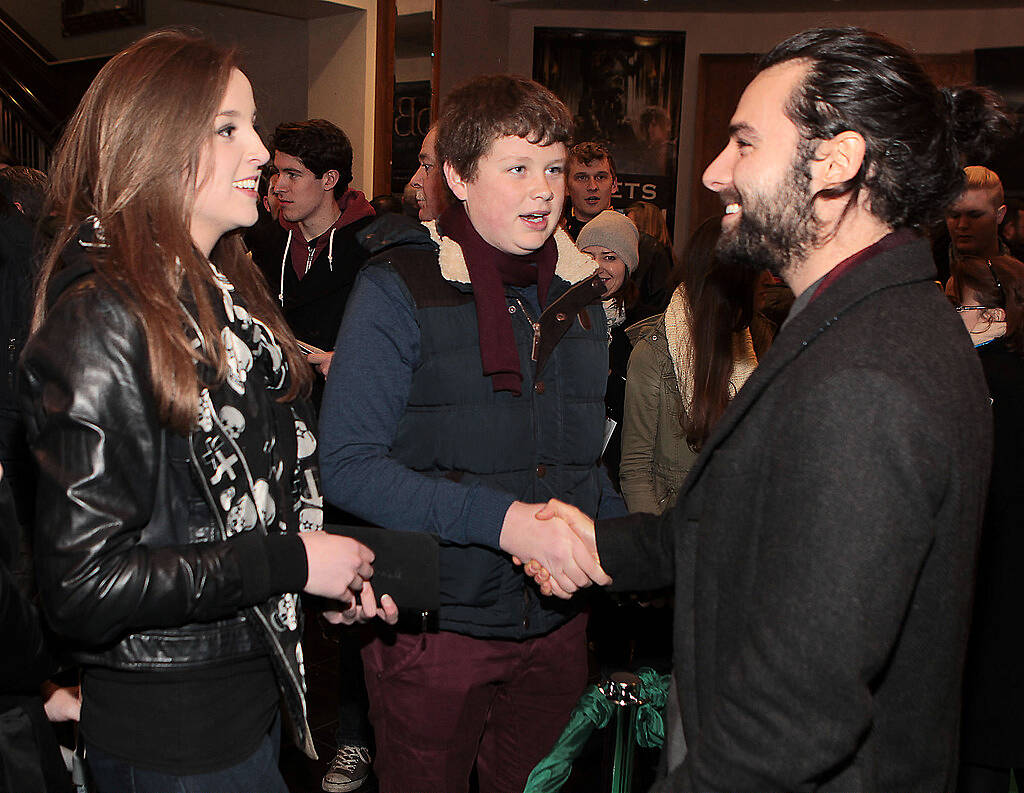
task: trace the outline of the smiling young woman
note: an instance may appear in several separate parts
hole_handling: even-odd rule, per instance
[[[232,53],[196,36],[163,30],[149,35],[112,59],[89,87],[55,154],[49,201],[60,230],[42,269],[32,332],[22,360],[30,440],[40,471],[35,548],[40,592],[49,623],[69,642],[83,670],[82,731],[98,791],[285,791],[275,760],[282,702],[299,745],[312,751],[305,712],[299,590],[353,603],[340,620],[377,614],[370,584],[372,552],[352,539],[324,535],[313,420],[306,398],[312,375],[271,298],[231,231],[256,221],[255,176],[269,156],[254,129],[252,90]]]

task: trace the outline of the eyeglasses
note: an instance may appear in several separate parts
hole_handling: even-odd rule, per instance
[[[999,301],[1004,307],[1006,303],[1006,294],[1002,284],[990,259],[985,261],[999,295]],[[952,295],[947,295],[947,297],[957,312],[962,312],[974,310],[984,310],[987,308],[1000,307],[1002,306],[956,305],[956,298]]]

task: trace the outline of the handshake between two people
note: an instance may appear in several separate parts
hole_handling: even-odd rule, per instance
[[[511,555],[518,565],[525,563],[523,572],[535,580],[543,594],[568,599],[579,589],[595,583],[602,586],[610,584],[611,579],[602,568],[598,557],[593,520],[577,508],[552,498],[547,504],[532,504],[516,501],[508,509],[504,517],[499,539],[500,548]],[[391,596],[384,594],[378,601],[372,586],[374,554],[372,549],[352,538],[316,531],[299,534],[305,548],[308,571],[304,592],[338,602],[343,607],[324,612],[324,618],[331,623],[351,624],[379,618],[392,625],[398,621],[398,608]]]
[[[533,578],[543,594],[568,599],[579,589],[595,583],[601,586],[609,585],[612,580],[601,567],[596,545],[594,521],[580,509],[552,498],[546,505],[532,504],[516,501],[507,510],[501,531],[499,542],[501,549],[512,555],[515,564],[523,564],[525,574]]]

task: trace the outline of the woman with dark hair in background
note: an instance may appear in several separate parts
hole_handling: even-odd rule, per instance
[[[1020,612],[1024,601],[1024,582],[1021,577],[1021,564],[1024,559],[1024,338],[1024,264],[1006,255],[988,259],[963,256],[958,263],[959,293],[953,298],[980,358],[992,402],[994,429],[993,463],[979,549],[975,600],[964,677],[959,793],[1005,793],[1009,788],[1011,768],[1019,786],[1024,782],[1024,726],[1020,720],[1024,707],[1024,636],[1021,632]]]
[[[163,30],[149,35],[109,61],[88,89],[55,153],[49,197],[59,231],[42,269],[31,337],[22,359],[30,444],[40,469],[35,539],[36,568],[43,607],[51,626],[71,643],[83,670],[81,727],[87,759],[100,793],[131,791],[285,791],[276,763],[281,704],[298,745],[312,753],[304,696],[299,590],[343,601],[350,607],[330,617],[339,622],[379,613],[370,586],[372,552],[352,539],[324,534],[313,419],[306,400],[313,374],[233,230],[256,222],[257,176],[268,155],[255,130],[253,93],[233,54],[197,36]],[[389,620],[397,616],[386,597]]]
[[[747,325],[751,322],[754,281],[752,274],[738,266],[721,264],[713,253],[721,229],[718,217],[703,222],[691,238],[671,282],[676,284],[667,311],[626,329],[634,346],[627,373],[620,480],[626,505],[633,512],[662,513],[673,505],[678,489],[702,445],[729,402],[757,365]]]

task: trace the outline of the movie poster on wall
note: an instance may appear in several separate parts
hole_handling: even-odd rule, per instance
[[[563,98],[576,120],[576,142],[591,140],[605,143],[614,157],[618,179],[618,192],[613,198],[613,206],[621,210],[638,200],[651,202],[665,211],[670,232],[674,219],[685,39],[685,32],[665,32],[548,28],[535,28],[533,77]]]

